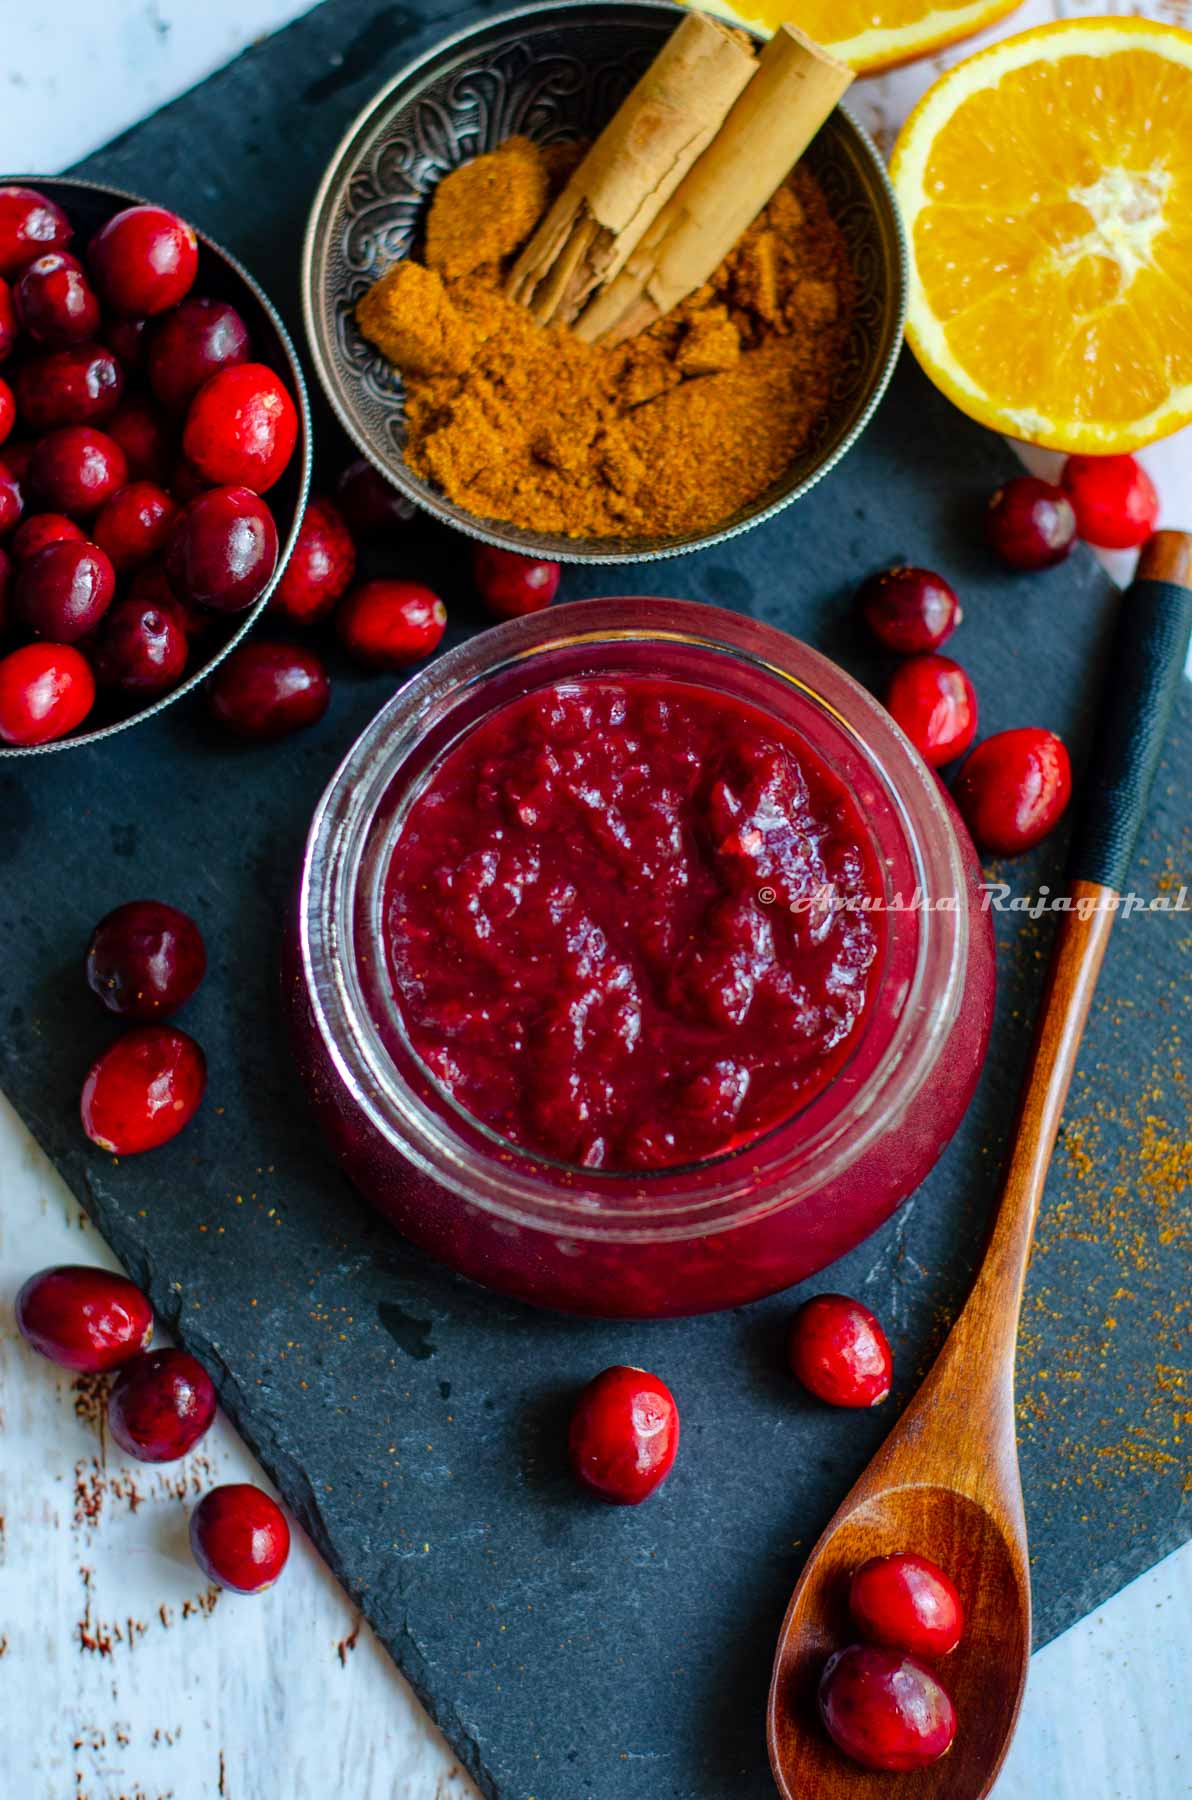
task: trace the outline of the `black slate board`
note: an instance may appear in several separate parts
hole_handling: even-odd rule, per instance
[[[215,1373],[224,1405],[486,1791],[505,1800],[768,1800],[761,1712],[775,1630],[804,1551],[893,1418],[830,1414],[794,1392],[779,1354],[790,1297],[705,1320],[618,1325],[560,1320],[496,1300],[429,1264],[373,1219],[334,1170],[307,1120],[277,1016],[278,938],[310,812],[338,758],[390,687],[336,667],[336,699],[321,727],[272,751],[241,752],[214,741],[193,705],[106,746],[0,768],[0,1082],[164,1318]],[[1189,1536],[1186,1453],[1177,1442],[1188,1284],[1186,1217],[1178,1214],[1171,1152],[1187,1137],[1177,1084],[1187,918],[1144,916],[1120,926],[1111,948],[1047,1202],[1024,1328],[1022,1444],[1042,1642]],[[640,585],[736,607],[802,634],[871,681],[883,676],[850,622],[846,596],[864,571],[900,557],[943,567],[963,591],[967,617],[955,647],[978,682],[986,730],[1044,721],[1082,747],[1114,597],[1086,554],[1034,581],[999,574],[979,546],[980,503],[1012,460],[905,366],[863,443],[807,500],[755,534],[645,575],[568,572],[568,598]],[[84,164],[80,171],[172,202],[244,258],[296,328],[296,269],[306,204],[329,152],[358,105],[406,58],[476,14],[333,0]],[[78,961],[91,924],[109,906],[146,893],[192,909],[208,937],[212,971],[184,1018],[211,1058],[210,1098],[195,1125],[164,1151],[117,1167],[83,1143],[75,1107],[83,1072],[112,1029],[84,992]],[[935,1173],[895,1220],[816,1283],[863,1294],[891,1327],[904,1401],[966,1288],[989,1210],[1047,947],[1048,921],[1000,915],[1002,989],[993,1050],[971,1114]],[[640,1362],[665,1374],[683,1406],[684,1449],[670,1482],[641,1510],[615,1513],[575,1495],[559,1453],[569,1395],[609,1361]],[[1171,891],[1180,873],[1192,720],[1182,705],[1135,865],[1140,892]],[[458,631],[474,628],[462,545],[424,529],[376,564],[430,577],[446,595]],[[1012,868],[1018,892],[1058,879],[1059,837]],[[325,479],[345,448],[321,418]]]

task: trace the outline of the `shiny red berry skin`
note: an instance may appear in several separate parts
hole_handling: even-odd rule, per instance
[[[152,317],[180,303],[192,287],[198,268],[198,241],[192,228],[173,213],[152,205],[135,205],[115,214],[92,239],[87,252],[88,266],[104,304],[115,313],[135,317]]]
[[[243,485],[261,494],[275,484],[290,461],[298,436],[298,417],[294,403],[280,378],[263,363],[245,363],[217,372],[195,394],[187,413],[182,440],[183,453],[199,475],[214,485]]]
[[[317,722],[327,710],[331,688],[322,658],[304,645],[254,640],[236,647],[217,669],[207,690],[210,715],[231,734],[248,741],[276,740]]]
[[[849,1591],[849,1605],[855,1627],[863,1640],[931,1660],[951,1653],[963,1635],[964,1611],[960,1596],[948,1574],[926,1558],[910,1551],[870,1559],[853,1573]]]
[[[17,339],[19,329],[10,284],[0,276],[0,363],[6,361],[11,354]]]
[[[821,1719],[833,1742],[846,1756],[867,1769],[889,1772],[904,1772],[928,1767],[948,1751],[956,1735],[956,1716],[952,1701],[932,1671],[916,1659],[899,1651],[871,1645],[853,1645],[836,1653],[828,1661],[819,1684],[818,1702]]]
[[[477,590],[489,614],[498,619],[511,619],[541,610],[551,603],[558,589],[561,570],[557,562],[526,557],[514,552],[477,543],[472,550],[472,573]]]
[[[277,528],[266,503],[244,486],[209,488],[190,501],[175,525],[166,548],[166,568],[172,587],[182,598],[223,613],[242,612],[257,600],[274,573],[278,552]]]
[[[118,574],[128,573],[164,550],[179,511],[177,504],[162,488],[151,482],[140,481],[127,484],[108,500],[96,518],[92,530],[93,540],[107,552]]]
[[[189,639],[197,638],[212,627],[216,620],[217,615],[176,594],[167,576],[163,559],[158,559],[137,569],[129,585],[126,598],[146,604],[160,611],[172,612],[177,615]]]
[[[139,370],[143,361],[146,337],[149,321],[144,318],[110,316],[103,323],[103,340],[127,372]]]
[[[15,186],[0,187],[0,276],[12,276],[43,252],[63,247],[72,239],[72,228],[64,212],[51,200],[32,189]]]
[[[153,1335],[153,1312],[145,1295],[127,1278],[96,1266],[65,1265],[41,1271],[25,1282],[16,1299],[16,1318],[21,1334],[32,1347],[58,1366],[79,1372],[98,1373],[117,1368],[148,1347]]]
[[[93,543],[62,540],[53,542],[22,563],[15,585],[13,600],[14,611],[32,636],[57,644],[73,644],[93,632],[109,608],[115,591],[115,572],[109,557]]]
[[[126,399],[104,427],[125,453],[129,480],[150,480],[161,486],[167,486],[173,459],[173,444],[168,429],[153,406],[139,398]],[[180,501],[185,497],[175,492],[174,497]]]
[[[639,1505],[665,1479],[674,1462],[680,1435],[679,1411],[669,1388],[656,1376],[634,1367],[614,1366],[603,1371],[583,1390],[572,1415],[569,1436],[569,1455],[573,1473],[582,1484],[611,1504]]]
[[[328,614],[350,585],[356,569],[356,547],[337,507],[325,496],[315,496],[308,504],[294,549],[269,604],[269,610],[296,625],[310,625]]]
[[[199,1362],[183,1350],[168,1348],[143,1352],[126,1365],[114,1383],[109,1397],[107,1418],[110,1435],[125,1453],[139,1460],[154,1463],[175,1461],[186,1454],[207,1432],[215,1416],[217,1404],[213,1383]]]
[[[48,509],[87,519],[127,482],[127,460],[118,442],[107,433],[90,426],[64,426],[39,439],[30,461],[29,485]]]
[[[95,699],[95,681],[88,661],[74,646],[51,643],[34,643],[23,646],[0,659],[0,742],[26,746],[52,741],[73,731],[88,716]]]
[[[12,389],[6,381],[0,378],[0,445],[9,438],[16,422],[17,412],[16,401]]]
[[[290,1547],[290,1531],[284,1515],[275,1502],[259,1488],[248,1484],[224,1484],[207,1492],[192,1512],[190,1522],[190,1544],[195,1560],[208,1578],[227,1590],[244,1595],[258,1594],[273,1585],[285,1567]]]
[[[798,1308],[789,1328],[787,1344],[789,1367],[803,1386],[826,1403],[844,1408],[868,1408],[885,1402],[892,1388],[893,1360],[889,1342],[875,1315],[859,1302],[841,1294],[818,1294]]]
[[[85,542],[85,533],[77,523],[60,513],[34,513],[26,517],[14,533],[9,547],[15,562],[27,561],[53,542]]]
[[[336,485],[336,500],[349,530],[357,537],[374,537],[401,530],[415,517],[416,507],[365,458],[358,458],[344,469]]]
[[[353,658],[371,669],[398,670],[430,654],[440,644],[448,617],[443,602],[429,589],[415,582],[379,578],[365,582],[348,593],[336,611],[336,628],[343,647]]]
[[[1042,728],[1020,728],[995,734],[981,743],[968,759],[952,787],[953,798],[978,848],[992,854],[1015,855],[1040,842],[1056,825],[1069,803],[1072,787],[1070,758],[1061,738]]]
[[[1076,455],[1068,457],[1061,473],[1061,484],[1073,507],[1078,535],[1089,544],[1106,549],[1126,549],[1142,545],[1154,531],[1159,512],[1159,497],[1149,475],[1132,454],[1100,457]]]
[[[98,685],[132,696],[147,697],[172,689],[183,676],[189,656],[189,639],[181,608],[175,601],[164,607],[128,595],[114,603],[104,620],[93,650],[93,665]]]
[[[871,632],[886,648],[900,655],[913,655],[935,650],[949,638],[961,621],[962,613],[956,593],[945,579],[931,571],[911,565],[888,568],[868,578],[857,591],[856,602]]]
[[[22,270],[13,287],[13,297],[17,318],[24,331],[38,343],[53,348],[79,344],[95,336],[100,324],[99,302],[79,261],[68,252],[54,250],[40,256]]]
[[[112,351],[100,345],[86,344],[48,352],[22,363],[13,376],[17,404],[25,429],[38,434],[67,425],[93,425],[105,422],[117,409],[124,389],[124,373]]]
[[[0,459],[0,540],[13,530],[21,518],[24,510],[23,486],[7,461]]]
[[[84,1084],[81,1105],[82,1122],[87,1136],[98,1146],[117,1155],[139,1154],[164,1144],[180,1132],[197,1111],[206,1087],[206,1058],[195,1040],[175,1028],[150,1023],[134,1028],[115,1040],[93,1065]]]
[[[966,672],[948,657],[930,654],[908,658],[896,668],[885,693],[886,708],[930,767],[939,767],[962,754],[972,743],[977,731],[978,713],[976,694]]]
[[[171,413],[184,411],[202,384],[222,369],[246,363],[250,354],[250,338],[247,326],[235,308],[225,301],[194,296],[187,298],[154,328],[147,347],[146,368],[149,384],[159,402]]]
[[[1053,566],[1066,559],[1076,539],[1076,518],[1071,504],[1063,489],[1032,476],[1024,475],[1009,480],[991,496],[986,512],[986,538],[992,548],[1007,567],[1032,572]]]
[[[125,903],[104,916],[95,928],[86,952],[85,971],[88,984],[109,1011],[125,1019],[148,1020],[172,1013],[194,995],[206,972],[206,953],[201,933],[192,919],[179,909],[153,899]]]

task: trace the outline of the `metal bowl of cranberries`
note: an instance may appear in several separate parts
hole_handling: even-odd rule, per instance
[[[155,715],[199,684],[247,633],[282,576],[298,534],[309,489],[312,453],[309,407],[301,369],[284,326],[263,290],[228,252],[167,210],[124,191],[88,182],[0,175],[0,757],[25,756],[99,742]]]

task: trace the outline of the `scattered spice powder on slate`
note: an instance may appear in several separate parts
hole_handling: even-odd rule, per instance
[[[515,138],[443,179],[429,213],[424,263],[402,260],[361,298],[356,315],[362,332],[406,377],[408,465],[457,503],[481,516],[547,532],[589,537],[666,538],[715,527],[766,492],[781,476],[822,417],[845,351],[855,286],[843,239],[814,177],[798,167],[706,286],[644,334],[612,349],[584,343],[564,326],[543,327],[501,291],[505,268],[579,153],[578,146],[541,152],[525,138]]]

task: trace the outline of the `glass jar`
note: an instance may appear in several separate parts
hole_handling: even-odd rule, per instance
[[[979,867],[942,787],[874,699],[831,661],[778,630],[733,613],[689,602],[637,598],[574,602],[486,631],[429,666],[395,695],[349,752],[319,805],[308,837],[286,978],[299,1064],[319,1120],[353,1182],[411,1240],[471,1279],[544,1307],[610,1316],[676,1315],[736,1306],[808,1277],[870,1234],[921,1181],[951,1137],[970,1099],[987,1043],[994,993],[993,930],[978,895]],[[736,698],[799,733],[852,793],[884,876],[885,927],[880,969],[846,1064],[803,1110],[744,1147],[697,1164],[624,1174],[566,1167],[506,1141],[460,1109],[411,1050],[391,990],[383,931],[386,872],[410,805],[448,748],[474,724],[535,689],[584,676],[633,676],[674,679]]]

